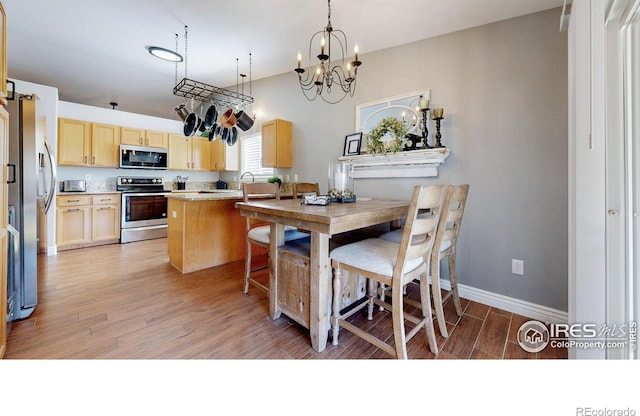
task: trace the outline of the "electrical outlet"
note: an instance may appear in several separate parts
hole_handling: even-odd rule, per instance
[[[524,261],[522,260],[512,259],[512,273],[518,275],[524,275]]]
[[[85,174],[84,179],[86,181],[90,181],[91,179],[91,175],[89,174]]]

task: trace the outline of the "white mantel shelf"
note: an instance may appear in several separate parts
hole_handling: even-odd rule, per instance
[[[434,177],[438,176],[438,169],[440,165],[444,163],[451,151],[447,148],[434,148],[429,149],[400,152],[393,154],[369,154],[349,156],[344,156],[337,159],[341,162],[351,162],[354,167],[354,178],[387,178],[410,177]]]

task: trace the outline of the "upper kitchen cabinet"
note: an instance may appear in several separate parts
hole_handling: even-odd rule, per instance
[[[239,170],[239,144],[235,144],[234,146],[229,146],[223,141],[219,139],[211,143],[212,158],[211,165],[212,170],[217,171],[235,171]]]
[[[174,170],[199,170],[208,171],[212,170],[211,161],[212,155],[211,144],[207,137],[195,136],[188,137],[178,134],[169,134],[169,169]]]
[[[164,132],[152,131],[147,130],[145,133],[145,146],[164,148],[168,148],[168,133]]]
[[[266,167],[287,168],[292,167],[292,123],[286,120],[276,119],[262,124],[262,166]]]
[[[68,119],[60,118],[58,126],[58,164],[64,166],[119,167],[118,155],[120,142],[120,127],[118,126]]]
[[[92,130],[91,150],[92,154],[91,161],[91,166],[102,167],[119,167],[119,151],[121,128],[117,126],[94,123],[92,123]]]
[[[127,127],[122,127],[121,144],[144,146],[163,148],[168,148],[168,133]]]
[[[6,43],[6,14],[3,6],[0,1],[0,22],[1,26],[0,31],[0,100],[1,105],[6,105],[7,89],[7,74]]]
[[[90,151],[91,123],[85,121],[66,119],[59,119],[58,124],[58,165],[84,166],[87,165]]]

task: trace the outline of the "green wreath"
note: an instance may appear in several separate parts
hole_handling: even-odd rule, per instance
[[[408,132],[407,128],[402,121],[394,117],[389,117],[381,120],[376,127],[371,130],[367,135],[367,153],[374,154],[395,153],[403,149],[406,143],[406,136]],[[381,139],[389,132],[394,138],[387,146]]]

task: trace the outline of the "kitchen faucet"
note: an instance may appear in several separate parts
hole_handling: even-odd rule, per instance
[[[252,182],[255,182],[255,178],[254,174],[248,171],[247,171],[243,173],[242,174],[240,177],[240,181],[242,181],[243,177],[247,174],[251,175],[252,179]]]
[[[241,189],[241,184],[244,177],[247,174],[251,175],[252,179],[252,182],[255,182],[255,178],[254,174],[249,171],[245,171],[247,172],[242,173],[240,177],[240,179],[238,183],[238,189]]]

